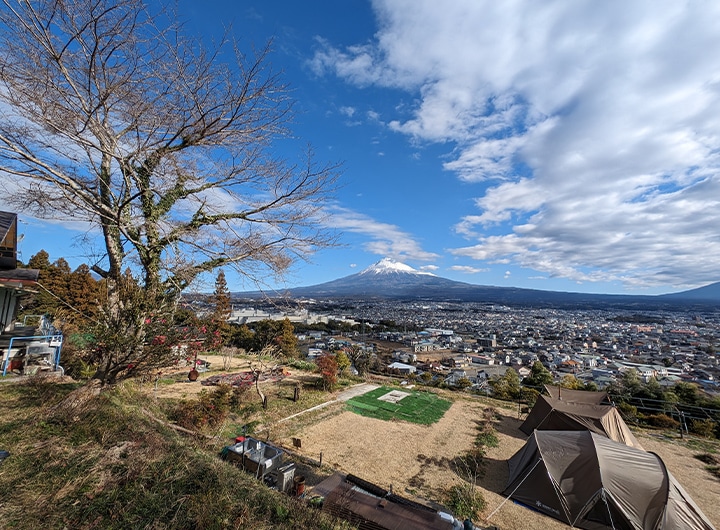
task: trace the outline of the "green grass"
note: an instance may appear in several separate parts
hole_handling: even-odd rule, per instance
[[[437,397],[434,393],[408,390],[401,390],[410,394],[397,403],[386,402],[378,399],[389,392],[398,389],[384,386],[360,396],[353,397],[347,403],[348,408],[355,413],[365,416],[385,420],[399,420],[426,425],[437,422],[451,406],[452,402]]]

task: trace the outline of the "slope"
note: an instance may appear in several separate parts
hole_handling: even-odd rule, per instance
[[[4,528],[165,528],[249,528],[262,529],[319,528],[323,529],[346,528],[343,523],[336,523],[301,502],[266,488],[249,475],[218,458],[221,441],[190,439],[150,419],[146,412],[162,417],[162,412],[156,403],[139,394],[129,385],[102,393],[77,416],[52,411],[51,407],[78,386],[73,383],[58,384],[31,380],[25,384],[0,382],[0,448],[11,452],[0,468],[0,489],[3,493],[0,505],[0,526]]]

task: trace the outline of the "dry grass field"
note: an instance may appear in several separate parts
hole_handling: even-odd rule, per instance
[[[396,421],[386,421],[364,417],[343,409],[341,404],[314,419],[298,417],[295,426],[291,421],[277,441],[291,448],[291,436],[302,440],[301,453],[316,459],[323,453],[323,462],[346,473],[352,473],[386,488],[392,487],[396,493],[425,500],[442,501],[446,489],[461,480],[449,464],[452,459],[471,448],[476,435],[476,421],[485,407],[494,406],[499,416],[495,426],[499,442],[499,447],[488,449],[486,471],[479,484],[487,504],[483,516],[487,517],[494,512],[490,520],[476,521],[477,524],[493,524],[504,530],[563,529],[566,525],[515,504],[499,494],[504,488],[507,477],[506,460],[522,447],[526,437],[518,428],[521,422],[517,417],[517,411],[503,408],[491,400],[462,398],[456,400],[440,421],[428,426]],[[681,440],[676,435],[666,438],[655,432],[634,432],[647,451],[656,452],[716,527],[720,527],[720,481],[704,469],[705,465],[692,455],[709,451],[707,447],[692,447],[703,443],[694,438]],[[717,442],[711,450],[718,451]]]

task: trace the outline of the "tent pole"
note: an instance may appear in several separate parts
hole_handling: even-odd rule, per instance
[[[572,522],[571,526],[574,528],[577,521],[588,512],[590,508],[592,503],[600,496],[606,506],[608,510],[608,514],[613,530],[615,530],[614,524],[612,520],[612,515],[606,498],[606,494],[605,490],[602,486],[585,504],[578,512],[578,514]]]
[[[614,521],[613,523],[612,515],[609,504],[608,504],[605,491],[603,488],[602,493],[602,498],[608,510],[608,515],[610,519],[611,527],[612,525],[613,530],[615,530]]]
[[[541,457],[530,470],[523,478],[514,489],[500,504],[484,521],[489,523],[490,518],[497,513],[500,509],[511,497],[517,490],[542,460]]]

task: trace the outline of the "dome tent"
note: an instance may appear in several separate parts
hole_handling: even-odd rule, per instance
[[[643,449],[625,423],[614,406],[582,402],[573,402],[546,396],[540,395],[524,422],[520,427],[521,431],[529,435],[535,430],[558,430],[579,431],[588,430],[635,448]]]
[[[614,441],[604,436],[588,431],[541,431],[535,430],[521,449],[509,461],[509,479],[503,494],[518,502],[574,527],[590,530],[616,529],[661,530],[714,530],[713,526],[672,475],[658,456]]]

